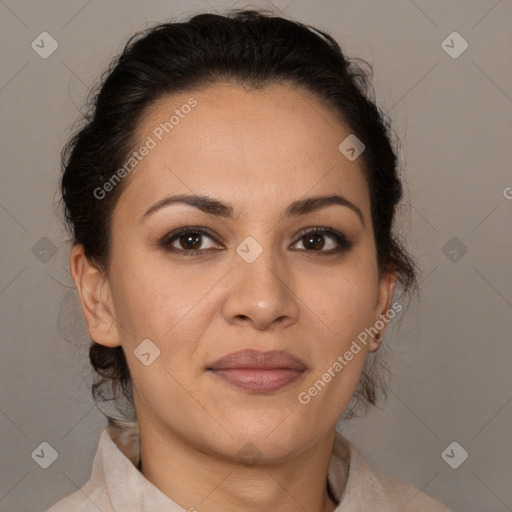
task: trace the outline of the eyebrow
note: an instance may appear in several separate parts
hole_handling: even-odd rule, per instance
[[[170,205],[178,203],[190,205],[195,207],[207,214],[221,217],[230,218],[233,216],[233,207],[218,200],[204,195],[177,195],[164,198],[148,208],[141,217],[141,221],[151,216],[161,209]],[[356,214],[364,226],[365,225],[364,218],[360,209],[353,203],[342,196],[337,194],[313,197],[298,200],[290,204],[283,212],[283,216],[290,216],[295,217],[314,212],[332,205],[337,205],[349,208]]]

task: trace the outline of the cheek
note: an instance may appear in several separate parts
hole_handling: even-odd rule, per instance
[[[130,255],[114,270],[112,278],[112,292],[121,340],[132,375],[138,386],[156,387],[147,393],[151,396],[163,389],[169,390],[173,389],[179,397],[180,387],[175,387],[176,382],[168,373],[190,388],[194,386],[193,378],[197,370],[190,362],[196,360],[196,353],[201,347],[201,341],[219,307],[220,274],[213,272],[199,271],[192,265],[178,269],[169,265],[162,264],[158,259],[138,258],[134,255]],[[152,348],[159,356],[154,365],[144,367],[136,356],[143,340],[149,340],[158,348]]]
[[[198,302],[204,293],[204,280],[193,276],[169,266],[165,267],[154,261],[149,261],[144,255],[129,254],[121,262],[116,264],[113,257],[111,286],[117,321],[123,325],[129,326],[129,336],[135,339],[151,337],[161,339],[185,318]]]
[[[307,315],[312,317],[326,337],[326,344],[333,349],[340,350],[348,342],[354,338],[372,324],[375,319],[375,310],[378,294],[378,272],[370,254],[369,258],[362,255],[355,255],[343,265],[333,267],[330,271],[315,275],[313,280],[305,274],[303,278],[301,290],[298,294],[305,299]]]
[[[310,325],[307,332],[316,339],[311,353],[313,366],[311,377],[301,387],[297,396],[297,402],[309,412],[306,418],[319,418],[327,425],[335,421],[347,406],[357,386],[368,350],[367,344],[368,336],[364,331],[373,324],[377,292],[377,272],[368,259],[357,264],[341,267],[324,279],[317,282],[314,287],[309,288],[308,301],[314,314],[306,313],[315,323],[315,329]]]

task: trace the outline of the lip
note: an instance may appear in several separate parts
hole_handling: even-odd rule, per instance
[[[206,370],[229,384],[239,388],[255,392],[269,392],[276,391],[290,384],[300,378],[307,369],[306,365],[299,359],[286,351],[270,351],[244,350],[229,354],[217,360],[208,366]]]

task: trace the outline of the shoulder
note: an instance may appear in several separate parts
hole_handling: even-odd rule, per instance
[[[103,512],[114,512],[107,491],[105,487],[94,488],[91,486],[89,481],[82,489],[64,498],[59,501],[45,512],[98,512],[99,509]]]
[[[349,468],[348,477],[340,504],[335,512],[342,512],[356,510],[362,512],[378,510],[382,512],[394,512],[398,509],[402,512],[452,512],[447,507],[406,482],[389,478],[371,469],[359,450],[338,432],[335,443],[339,446],[344,443],[349,454]]]
[[[383,501],[395,510],[397,509],[403,512],[452,512],[446,506],[429,496],[410,484],[402,481],[389,478],[377,472],[371,471],[372,478],[376,483],[380,493],[382,493],[382,497]]]
[[[98,512],[99,509],[103,512],[114,512],[107,488],[105,476],[105,456],[108,451],[108,435],[106,429],[101,435],[96,453],[94,457],[91,475],[88,481],[77,491],[63,498],[45,512]]]

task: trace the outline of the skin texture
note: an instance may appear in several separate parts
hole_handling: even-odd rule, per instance
[[[71,269],[93,340],[108,347],[123,346],[134,383],[134,400],[141,433],[142,472],[151,482],[185,509],[192,507],[199,511],[327,511],[335,508],[326,491],[326,477],[337,421],[355,391],[367,352],[379,349],[373,339],[305,406],[298,401],[297,394],[308,389],[349,348],[353,340],[389,309],[396,276],[392,273],[379,275],[371,220],[369,193],[362,169],[362,160],[349,161],[337,147],[351,132],[327,106],[309,92],[279,84],[260,90],[249,90],[235,84],[221,83],[206,88],[163,98],[149,107],[138,128],[139,147],[154,130],[192,97],[199,103],[139,163],[130,176],[112,216],[111,254],[107,269],[97,269],[87,261],[79,244],[71,250]],[[306,363],[308,369],[294,382],[274,392],[258,393],[233,387],[206,370],[211,362],[237,350],[286,350]],[[173,203],[140,220],[146,210],[162,199],[175,194],[202,194],[232,205],[232,218],[209,215],[190,205]],[[211,230],[213,237],[203,236],[196,246],[205,252],[190,256],[165,251],[159,241],[167,234],[184,226],[202,226]],[[347,206],[332,205],[306,215],[282,217],[283,210],[295,200],[334,194],[342,195],[360,209],[364,222]],[[339,245],[329,234],[309,243],[301,235],[301,230],[317,226],[338,230],[354,244],[340,253],[325,254]],[[240,257],[235,249],[250,235],[264,251],[250,264]],[[144,339],[151,339],[161,354],[147,367],[133,353]],[[244,446],[258,459],[255,465],[243,465],[237,455]],[[189,246],[174,238],[172,246],[185,252]]]

